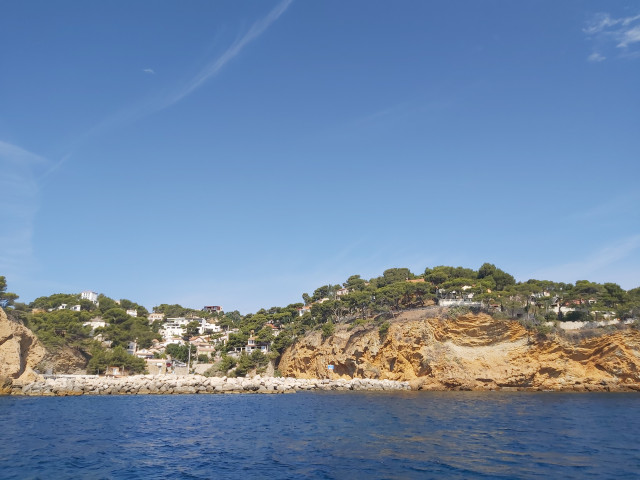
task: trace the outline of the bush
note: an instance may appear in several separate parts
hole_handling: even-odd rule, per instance
[[[455,319],[461,316],[471,313],[471,309],[469,307],[462,305],[458,305],[460,306],[455,306],[448,309],[446,316],[449,319]]]
[[[249,355],[243,352],[237,362],[235,373],[236,376],[245,376],[252,370],[258,370],[258,372],[264,371],[264,369],[267,365],[269,361],[268,357],[259,350],[255,350]]]
[[[322,336],[324,340],[334,334],[335,328],[334,324],[330,321],[322,325]]]
[[[385,339],[389,329],[390,325],[391,324],[387,321],[385,321],[379,328],[379,335],[381,339]]]
[[[118,346],[111,350],[103,350],[95,349],[92,353],[92,357],[87,366],[87,374],[93,374],[104,373],[109,366],[120,366],[130,373],[144,373],[146,370],[146,363],[144,360],[128,354],[123,347]]]
[[[349,324],[348,330],[351,330],[357,326],[366,325],[372,322],[371,321],[370,319],[358,318],[350,325]]]
[[[582,310],[578,310],[574,311],[568,312],[564,314],[563,321],[574,321],[587,322],[592,320],[589,312]]]
[[[236,360],[233,358],[223,353],[221,360],[205,371],[204,375],[208,377],[225,375],[231,369],[236,366]]]

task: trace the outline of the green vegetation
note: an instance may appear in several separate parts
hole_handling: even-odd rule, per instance
[[[325,339],[334,334],[335,328],[334,324],[330,321],[326,322],[328,323],[323,324],[322,329],[322,335],[324,339]]]
[[[0,276],[0,302],[6,303],[6,306],[11,306],[14,304],[15,300],[19,298],[18,294],[7,292],[7,284],[5,276]]]
[[[302,293],[302,302],[241,315],[238,311],[209,313],[176,305],[162,304],[154,307],[154,311],[163,313],[168,317],[185,317],[190,316],[213,319],[222,329],[237,329],[225,344],[217,348],[223,359],[211,370],[217,374],[234,371],[236,375],[264,368],[270,359],[276,360],[299,337],[310,331],[319,331],[325,339],[333,335],[338,324],[346,324],[349,328],[372,323],[378,326],[379,338],[384,339],[388,333],[391,319],[403,310],[425,307],[446,300],[453,304],[443,315],[454,317],[473,311],[483,311],[502,319],[517,318],[533,332],[543,336],[554,330],[546,322],[579,321],[588,322],[608,318],[637,319],[631,326],[636,329],[640,324],[640,287],[626,291],[614,283],[597,283],[580,279],[574,284],[533,279],[519,283],[508,273],[489,263],[484,263],[476,270],[462,267],[438,266],[427,268],[421,274],[414,274],[407,268],[386,269],[380,276],[367,280],[352,274],[343,284],[329,284],[317,287],[312,294]],[[45,297],[39,297],[28,305],[16,302],[17,294],[7,293],[6,279],[0,275],[0,300],[7,300],[10,315],[30,327],[49,348],[67,346],[78,349],[97,358],[92,365],[110,360],[109,355],[134,340],[140,348],[148,348],[159,335],[160,321],[150,325],[144,316],[149,312],[142,306],[126,299],[118,301],[101,294],[98,305],[81,299],[80,295],[59,293]],[[225,353],[244,347],[251,335],[259,342],[271,343],[270,356],[259,353],[232,358]],[[167,346],[167,354],[181,361],[188,361],[188,347]],[[94,331],[100,341],[95,340],[89,327],[82,326],[97,316],[109,324]],[[199,324],[195,321],[187,324],[187,336],[195,335]],[[60,308],[64,303],[68,307],[80,305],[80,312]],[[139,317],[127,316],[127,310],[135,310]],[[274,336],[274,325],[279,334]]]
[[[165,350],[165,354],[173,359],[186,363],[188,362],[189,358],[189,351],[191,351],[191,357],[192,361],[196,361],[196,347],[192,345],[186,345],[168,344]]]
[[[146,369],[146,362],[143,360],[128,354],[123,347],[118,346],[111,350],[96,349],[92,351],[92,357],[87,366],[87,373],[94,374],[104,373],[109,366],[120,367],[128,373],[144,373]]]
[[[234,377],[241,376],[246,376],[248,372],[255,371],[259,374],[264,373],[269,362],[273,358],[256,349],[250,354],[242,353],[238,358],[234,358],[223,353],[220,361],[215,364],[204,373],[207,377],[216,376],[221,376],[226,375]]]
[[[379,328],[379,335],[382,340],[386,338],[388,331],[390,327],[390,323],[386,320]]]
[[[257,349],[249,355],[245,353],[241,354],[237,361],[235,370],[233,372],[235,376],[245,376],[250,371],[255,370],[259,374],[264,373],[269,362],[269,357]]]
[[[68,346],[87,351],[95,346],[96,343],[91,336],[91,327],[86,327],[82,324],[89,321],[91,316],[86,312],[76,312],[65,310],[58,310],[51,312],[36,313],[26,317],[26,324],[36,335],[43,344],[49,348],[53,349],[64,346]]]
[[[126,348],[130,342],[136,341],[139,348],[149,348],[152,344],[152,340],[160,337],[158,330],[159,325],[149,325],[145,316],[149,313],[144,307],[126,299],[122,299],[118,302],[104,295],[98,295],[98,306],[88,300],[81,299],[79,294],[59,293],[36,299],[28,305],[14,302],[18,297],[14,294],[6,294],[15,304],[9,313],[11,317],[23,323],[34,332],[39,339],[49,350],[54,351],[64,347],[72,348],[91,358],[87,367],[89,373],[102,372],[109,366],[120,366],[132,373],[140,373],[145,371],[146,365],[145,361],[127,354]],[[97,328],[93,332],[91,326],[86,324],[95,319],[107,322],[106,326]],[[6,285],[5,277],[0,277],[0,292],[4,292]],[[135,310],[140,317],[129,316],[126,310]],[[80,312],[69,309],[80,305]]]

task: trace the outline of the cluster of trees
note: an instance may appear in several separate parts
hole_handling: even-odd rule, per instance
[[[214,318],[222,316],[222,312],[211,312],[184,307],[178,304],[168,305],[170,304],[161,304],[152,308],[155,313],[163,313],[168,318],[196,316],[202,318]]]
[[[7,290],[7,284],[5,276],[0,276],[0,301],[4,307],[9,306],[14,305],[14,303],[19,297],[17,294],[5,291]]]
[[[626,291],[616,284],[599,284],[583,280],[572,284],[533,279],[526,282],[516,282],[514,276],[487,262],[477,270],[462,267],[440,266],[425,269],[422,274],[416,275],[406,268],[387,269],[381,276],[366,280],[357,275],[350,276],[344,283],[319,287],[310,294],[302,294],[303,303],[291,304],[285,307],[274,307],[243,316],[237,313],[221,315],[218,320],[221,326],[240,329],[222,349],[228,351],[245,345],[252,330],[257,341],[271,341],[274,355],[280,354],[299,336],[318,327],[324,337],[329,337],[338,323],[365,323],[376,318],[384,319],[403,310],[431,304],[439,297],[461,294],[473,294],[473,301],[484,305],[487,311],[494,311],[498,307],[497,316],[514,317],[524,311],[527,318],[543,321],[557,318],[551,311],[552,302],[570,303],[576,300],[589,300],[580,305],[582,309],[560,319],[573,320],[599,309],[614,311],[621,319],[636,316],[640,313],[640,288]],[[274,339],[269,323],[279,326],[281,333]],[[389,325],[382,322],[380,334],[384,337]]]
[[[192,345],[188,344],[184,344],[180,345],[176,344],[168,344],[165,350],[165,355],[169,356],[173,359],[186,363],[188,362],[190,355],[192,361],[196,361],[196,347]]]
[[[118,346],[108,350],[97,348],[93,349],[91,353],[92,357],[87,366],[87,373],[92,374],[97,374],[104,373],[109,366],[120,367],[125,371],[129,373],[143,373],[146,369],[146,363],[144,360],[128,354],[122,346]]]
[[[243,377],[247,375],[250,371],[255,371],[258,373],[264,373],[269,362],[273,357],[266,355],[259,350],[255,350],[250,354],[242,353],[237,359],[223,354],[220,361],[205,373],[206,376],[216,376],[225,375]]]
[[[160,324],[149,325],[146,316],[148,312],[146,308],[130,300],[124,299],[118,301],[101,294],[98,298],[98,306],[89,300],[81,299],[79,294],[58,293],[53,295],[40,297],[28,304],[16,302],[17,295],[9,293],[13,309],[9,312],[13,318],[20,321],[33,331],[44,345],[53,350],[64,347],[74,348],[91,357],[88,367],[90,372],[103,371],[110,365],[123,366],[129,371],[137,373],[145,370],[145,362],[128,354],[125,349],[130,341],[136,341],[139,347],[144,348],[150,347],[154,338],[161,338],[158,332]],[[97,316],[106,322],[107,326],[98,328],[93,333],[91,326],[83,326]],[[110,342],[111,348],[107,348],[94,338],[94,334],[100,334],[101,340]],[[57,309],[65,303],[68,307],[80,305],[82,310]],[[6,290],[6,279],[0,276],[0,292]],[[129,316],[126,310],[135,310],[140,317]]]
[[[91,319],[92,315],[87,312],[78,312],[66,310],[54,310],[56,311],[23,315],[23,321],[36,335],[43,344],[50,348],[54,348],[66,346],[82,350],[86,352],[95,347],[96,343],[91,334],[92,330],[90,326],[82,326]]]

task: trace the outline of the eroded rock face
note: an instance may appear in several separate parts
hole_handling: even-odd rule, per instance
[[[381,339],[377,327],[357,327],[350,331],[345,326],[337,327],[334,335],[323,341],[319,332],[313,332],[288,349],[282,357],[279,368],[283,375],[302,378],[372,378],[409,381],[414,389],[445,390],[475,390],[510,389],[600,391],[607,390],[640,390],[640,331],[629,330],[577,342],[570,342],[559,337],[540,340],[531,335],[518,322],[497,320],[487,315],[465,315],[453,320],[429,318],[426,311],[405,312],[393,321],[385,338]],[[333,373],[326,367],[334,364]]]
[[[43,358],[45,354],[45,349],[34,334],[29,329],[18,323],[9,320],[4,311],[0,308],[0,384],[5,385],[9,383],[18,384],[34,381],[39,376],[32,370]]]
[[[53,350],[47,350],[45,356],[38,366],[38,370],[45,373],[49,371],[56,374],[85,374],[88,360],[81,352],[68,346],[64,346]]]

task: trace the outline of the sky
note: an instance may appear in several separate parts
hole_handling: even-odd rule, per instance
[[[627,290],[640,284],[640,4],[635,1],[528,2],[496,1],[210,1],[125,1],[96,2],[27,0],[3,3],[0,19],[0,273],[24,303],[45,295],[92,290],[116,299],[127,298],[148,307],[175,303],[194,308],[215,304],[245,313],[301,301],[301,295],[327,283],[339,284],[355,273],[369,279],[392,267],[408,267],[417,275],[438,264],[476,268],[489,261],[523,281],[532,278],[571,282],[581,279],[617,283]]]

